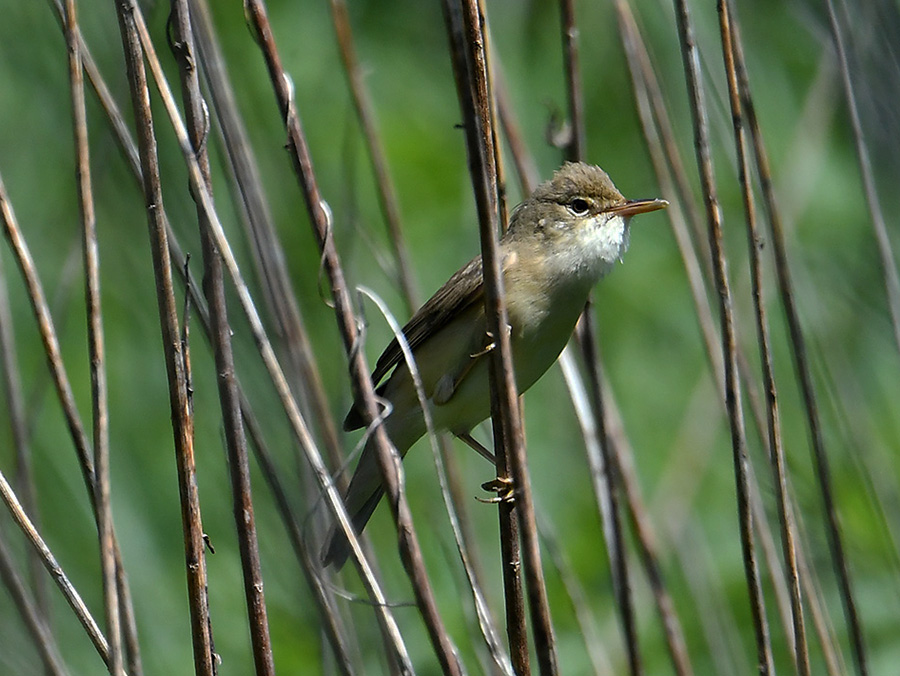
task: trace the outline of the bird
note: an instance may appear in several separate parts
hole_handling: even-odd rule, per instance
[[[663,199],[626,200],[599,166],[580,162],[566,162],[511,212],[507,231],[498,243],[517,389],[523,394],[552,366],[567,343],[594,285],[621,260],[629,246],[631,217],[664,208],[669,204]],[[420,375],[435,430],[446,431],[471,443],[470,430],[490,415],[488,356],[495,342],[487,329],[481,256],[477,256],[460,269],[421,306],[401,330]],[[387,403],[389,412],[382,425],[402,458],[427,430],[422,408],[399,342],[395,336],[379,356],[371,377],[378,396]],[[373,436],[366,444],[342,499],[356,533],[361,533],[384,493]],[[340,569],[351,551],[344,531],[334,524],[326,538],[321,557],[322,564]],[[348,432],[365,426],[360,399],[356,399],[343,423]]]

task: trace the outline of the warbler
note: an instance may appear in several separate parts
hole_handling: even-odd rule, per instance
[[[630,217],[664,208],[669,203],[660,199],[626,200],[601,168],[583,163],[567,163],[511,212],[508,230],[498,242],[517,388],[522,393],[532,386],[557,359],[571,335],[592,287],[621,260],[629,244]],[[411,318],[402,329],[421,378],[435,428],[466,439],[472,428],[490,415],[488,356],[495,342],[487,330],[481,256],[477,256],[453,275]],[[423,411],[399,343],[395,337],[377,360],[372,376],[378,395],[389,404],[389,413],[382,424],[401,456],[427,431]],[[361,533],[384,493],[373,440],[365,446],[343,499],[356,532]],[[342,529],[332,528],[322,552],[323,565],[343,566],[350,548]],[[344,420],[345,431],[364,427],[360,401],[356,401]]]

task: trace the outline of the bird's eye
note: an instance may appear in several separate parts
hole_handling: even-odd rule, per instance
[[[586,216],[590,210],[590,205],[588,201],[582,198],[575,198],[569,203],[568,207],[573,214],[577,216]]]

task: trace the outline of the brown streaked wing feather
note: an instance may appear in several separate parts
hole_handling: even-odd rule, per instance
[[[461,312],[480,299],[483,293],[481,256],[477,256],[452,276],[414,315],[402,329],[409,346],[413,351],[438,330],[447,324]],[[394,337],[377,360],[372,376],[373,383],[378,384],[403,357],[399,342]]]
[[[402,329],[408,344],[413,351],[438,330],[447,324],[461,312],[482,298],[483,294],[482,261],[481,256],[477,256],[452,276],[413,316]],[[384,385],[380,383],[395,366],[403,361],[403,355],[398,341],[394,337],[377,360],[372,376],[372,383],[376,385],[378,394],[383,393]],[[343,423],[343,428],[348,431],[360,428],[365,424],[357,400],[351,408]]]

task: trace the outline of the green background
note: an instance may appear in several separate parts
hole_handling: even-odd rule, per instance
[[[783,214],[801,319],[808,338],[840,514],[873,673],[890,674],[900,655],[900,582],[897,545],[900,366],[826,14],[818,2],[738,2],[751,80]],[[636,221],[630,252],[595,294],[605,371],[616,395],[658,539],[660,556],[697,674],[723,673],[752,671],[754,650],[738,535],[730,436],[707,362],[681,259],[663,214]],[[88,93],[88,114],[99,237],[111,415],[113,513],[134,595],[146,674],[189,674],[192,662],[172,435],[143,200],[94,97]],[[351,2],[350,18],[397,193],[418,286],[426,296],[478,251],[477,227],[440,4],[435,2]],[[90,392],[65,43],[48,6],[8,2],[0,22],[0,172],[53,307],[65,362],[84,421],[90,421]],[[370,170],[338,55],[327,2],[270,2],[269,11],[283,61],[291,76],[322,193],[334,213],[336,243],[351,283],[373,287],[405,321]],[[351,398],[335,319],[319,288],[319,260],[261,54],[245,24],[240,1],[215,5],[215,21],[335,416],[340,420]],[[525,397],[530,470],[538,506],[553,524],[597,621],[598,641],[618,674],[625,668],[602,536],[576,419],[557,367]],[[27,401],[43,535],[96,616],[103,617],[96,539],[92,516],[22,283],[8,248],[0,251],[10,295],[21,375]],[[198,479],[205,528],[217,551],[208,561],[213,630],[222,674],[250,674],[252,666],[212,361],[198,326],[192,328]],[[577,2],[589,161],[600,164],[629,198],[658,196],[611,4]],[[561,163],[561,153],[545,141],[549,120],[566,109],[556,3],[488,1],[491,35],[526,142],[544,179]],[[891,238],[895,242],[898,68],[890,40],[898,23],[894,4],[861,4],[848,23],[853,73]],[[276,668],[282,673],[329,672],[314,608],[268,492],[254,466],[254,495]],[[745,237],[714,2],[692,2],[705,79],[740,338],[759,386]],[[831,567],[800,400],[771,268],[766,279],[789,471],[807,533],[806,543],[849,670],[852,662]],[[410,498],[442,612],[472,674],[482,670],[473,652],[474,622],[425,443],[405,463]],[[656,63],[686,168],[696,184],[691,129],[673,10],[664,1],[633,2]],[[238,374],[254,401],[298,510],[306,510],[289,433],[244,321],[232,302]],[[199,273],[199,238],[182,159],[161,106],[155,101],[166,209]],[[113,2],[79,3],[81,29],[130,124],[132,117]],[[552,569],[547,576],[563,674],[587,673],[589,661],[560,578]],[[667,673],[671,669],[651,596],[632,546],[632,576],[646,673]],[[20,675],[43,673],[10,598],[0,591],[0,672]],[[56,590],[51,588],[54,633],[73,674],[102,673],[102,664]],[[502,609],[495,514],[473,500],[469,509],[493,608]],[[382,508],[369,527],[391,600],[413,599],[393,546],[393,526]],[[213,138],[217,207],[247,276],[255,284],[252,262],[220,167],[221,145]],[[395,610],[419,674],[439,673],[424,631],[413,606]],[[371,609],[351,603],[369,674],[383,668]],[[776,524],[771,476],[748,412],[749,449],[771,523]],[[168,5],[145,7],[151,30],[172,83],[178,76],[164,36]],[[768,612],[777,666],[790,672],[790,651],[766,576]],[[460,446],[464,485],[474,497],[492,473],[483,461]],[[390,333],[369,303],[366,354],[373,361]],[[7,413],[0,411],[0,470],[13,475],[13,453]],[[711,654],[702,620],[719,624],[727,649]],[[5,515],[0,526],[19,554],[25,548]],[[814,673],[822,673],[821,652],[810,628]],[[522,197],[510,179],[510,204]],[[359,592],[353,573],[342,584]]]

